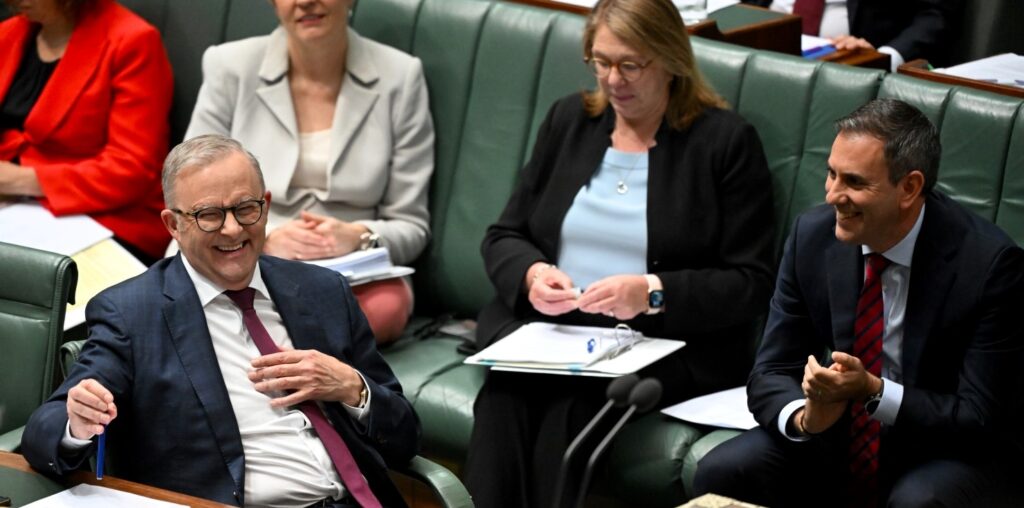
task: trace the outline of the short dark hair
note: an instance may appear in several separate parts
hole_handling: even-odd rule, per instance
[[[903,101],[885,98],[872,100],[847,116],[836,121],[835,126],[839,134],[867,134],[884,142],[884,157],[889,170],[890,181],[895,185],[912,170],[920,170],[924,176],[924,192],[930,191],[937,181],[941,152],[941,145],[937,128],[919,109]]]

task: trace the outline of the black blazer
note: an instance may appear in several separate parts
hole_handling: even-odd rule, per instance
[[[876,47],[889,46],[897,50],[906,61],[924,57],[934,63],[947,64],[945,47],[952,36],[953,21],[961,12],[963,0],[847,0],[850,34],[865,39]],[[767,7],[771,5],[772,0],[741,0],[745,3]]]
[[[647,205],[648,246],[647,271],[660,276],[665,288],[666,312],[655,316],[640,315],[628,323],[650,336],[687,339],[685,353],[692,356],[706,346],[716,358],[727,359],[742,372],[734,383],[742,383],[753,356],[751,326],[765,311],[774,273],[772,184],[762,147],[755,129],[731,111],[713,109],[699,116],[688,129],[678,131],[663,123],[655,135],[656,146],[651,148]],[[527,268],[536,261],[555,262],[558,258],[561,224],[578,191],[589,183],[605,155],[616,119],[611,106],[599,117],[589,117],[584,110],[581,95],[575,94],[555,102],[541,126],[531,159],[521,172],[517,186],[498,221],[488,229],[481,248],[486,268],[499,296],[480,316],[480,339],[487,344],[508,327],[506,321],[552,320],[537,313],[526,299],[523,284]],[[614,319],[575,311],[553,320],[571,323],[604,326],[614,325]]]
[[[27,425],[22,443],[24,456],[37,470],[60,475],[83,466],[96,447],[92,445],[81,455],[70,459],[57,454],[68,418],[65,411],[67,391],[85,378],[96,378],[114,394],[120,415],[108,426],[108,455],[119,477],[229,504],[244,504],[244,456],[238,428],[198,296],[179,256],[159,261],[145,273],[99,294],[87,306],[90,337],[69,377],[45,404],[34,412]],[[400,495],[387,476],[386,465],[405,465],[418,451],[420,431],[418,420],[391,370],[378,353],[369,327],[346,283],[334,272],[302,263],[263,256],[259,259],[263,278],[296,349],[315,349],[336,357],[363,373],[373,397],[366,429],[354,423],[339,403],[323,403],[326,413],[344,439],[375,494],[385,506],[405,506]]]
[[[883,429],[882,465],[944,457],[967,459],[976,455],[1016,453],[1023,449],[1019,423],[1024,373],[1024,322],[1020,315],[1024,307],[1024,252],[997,227],[972,213],[939,192],[927,194],[925,214],[914,251],[904,328],[902,362],[904,394],[896,421]],[[778,436],[777,420],[785,404],[804,398],[800,386],[808,354],[821,355],[826,349],[851,352],[853,344],[854,312],[863,279],[862,247],[839,242],[834,235],[835,211],[822,205],[797,218],[786,246],[764,336],[748,386],[749,407],[762,427]],[[839,447],[848,440],[848,417],[824,434]]]

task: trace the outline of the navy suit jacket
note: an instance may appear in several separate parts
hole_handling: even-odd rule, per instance
[[[945,49],[950,38],[953,20],[961,13],[962,0],[847,0],[847,6],[850,34],[867,40],[876,47],[889,46],[897,50],[906,61],[924,57],[934,63],[947,63]],[[742,0],[746,3],[767,7],[771,5],[772,0]]]
[[[895,423],[883,429],[881,460],[883,471],[891,465],[896,472],[916,461],[938,458],[969,459],[987,454],[1004,455],[1023,450],[1018,423],[1024,377],[1024,319],[1024,251],[995,226],[936,191],[927,195],[925,214],[914,251],[904,326],[902,361],[904,395]],[[798,217],[787,242],[764,336],[748,385],[749,406],[761,426],[778,437],[777,419],[786,403],[804,398],[800,385],[807,356],[831,350],[851,352],[854,340],[854,313],[863,280],[863,261],[860,245],[843,244],[834,237],[835,211],[823,205]],[[848,416],[823,434],[823,440],[845,449],[849,422]]]
[[[108,426],[107,450],[112,475],[229,504],[244,505],[244,457],[240,435],[197,293],[179,256],[159,261],[143,274],[100,293],[86,307],[90,336],[72,372],[51,398],[30,417],[22,442],[25,458],[39,471],[60,475],[81,467],[96,449],[94,445],[74,457],[60,456],[59,445],[68,419],[65,408],[67,391],[85,378],[95,378],[113,393],[119,416]],[[371,408],[365,427],[353,421],[339,403],[323,403],[325,411],[349,447],[371,487],[385,506],[405,505],[386,473],[387,465],[404,465],[419,451],[419,421],[392,372],[377,351],[371,331],[347,285],[336,273],[319,267],[263,256],[259,261],[264,280],[296,349],[315,349],[335,357],[363,373],[371,393]]]

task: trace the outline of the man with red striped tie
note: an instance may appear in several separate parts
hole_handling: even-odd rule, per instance
[[[825,186],[827,203],[803,214],[795,221],[785,248],[763,338],[748,385],[748,403],[760,426],[714,449],[699,463],[694,486],[698,493],[713,492],[769,506],[948,507],[1024,505],[1024,490],[1015,487],[1024,440],[1019,430],[1024,381],[1024,251],[1001,230],[935,189],[941,150],[938,131],[920,111],[904,102],[879,98],[837,122],[838,134],[829,157]]]

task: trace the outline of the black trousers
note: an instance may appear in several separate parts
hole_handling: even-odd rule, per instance
[[[796,507],[843,506],[847,504],[845,499],[847,471],[845,450],[819,442],[796,443],[769,433],[761,428],[755,428],[715,448],[699,462],[694,483],[695,495],[714,493],[770,507]],[[1020,468],[997,462],[971,463],[949,459],[921,461],[899,471],[887,470],[883,457],[881,505],[902,508],[933,507],[1024,507],[1024,490],[1014,484],[1020,479]]]

